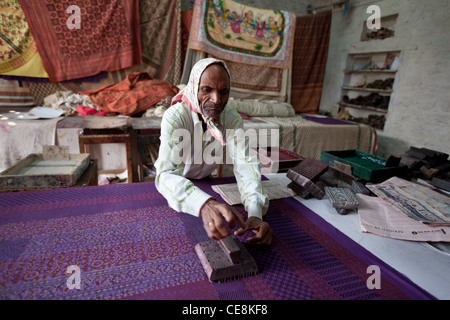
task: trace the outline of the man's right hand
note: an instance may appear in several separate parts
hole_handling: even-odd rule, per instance
[[[231,230],[238,225],[242,228],[247,227],[242,216],[236,209],[226,204],[218,202],[214,199],[209,199],[203,206],[200,211],[200,215],[203,221],[204,228],[207,233],[208,237],[213,240],[219,240],[226,237],[231,235]],[[228,225],[227,227],[226,222]]]

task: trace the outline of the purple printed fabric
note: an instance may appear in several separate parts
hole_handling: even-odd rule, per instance
[[[157,191],[153,183],[135,183],[88,187],[6,193],[0,194],[0,300],[13,299],[134,299],[168,300],[193,299],[257,300],[270,299],[288,300],[355,299],[433,299],[433,297],[334,228],[316,214],[292,198],[271,201],[266,218],[274,230],[273,245],[265,249],[245,244],[248,233],[240,238],[256,261],[260,274],[226,283],[210,283],[193,248],[197,242],[209,241],[199,218],[169,209],[166,201]],[[381,268],[381,289],[372,290],[367,287],[367,267],[375,264]],[[211,190],[211,184],[234,182],[229,179],[195,181],[195,184],[221,201],[220,196]],[[70,273],[66,272],[69,266],[79,266],[80,289],[69,289]],[[238,210],[245,215],[243,207],[237,206]]]
[[[324,117],[310,116],[305,114],[301,116],[306,120],[312,121],[318,123],[328,125],[354,125],[355,123],[343,120],[328,117]]]

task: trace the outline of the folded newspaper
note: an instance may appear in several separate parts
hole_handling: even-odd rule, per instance
[[[361,194],[356,194],[360,204],[358,208],[358,215],[362,232],[366,233],[370,233],[389,238],[414,241],[450,242],[450,226],[437,226],[430,224],[426,224],[411,218],[396,208],[380,198]]]
[[[268,196],[269,200],[281,199],[282,198],[292,197],[297,194],[289,188],[282,185],[279,181],[273,180],[263,180],[262,183],[264,190]],[[230,205],[234,205],[242,203],[240,194],[237,183],[231,183],[229,184],[212,185],[212,189],[216,192],[220,194],[224,201]]]
[[[366,187],[379,197],[409,217],[426,224],[437,227],[440,226],[450,226],[450,197],[435,191],[425,186],[396,177],[393,177],[380,184],[372,185],[366,185]]]

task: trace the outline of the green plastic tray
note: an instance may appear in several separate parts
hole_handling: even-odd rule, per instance
[[[343,150],[339,151],[323,151],[321,154],[321,161],[333,166],[335,160],[348,165],[352,166],[352,174],[355,176],[370,182],[378,182],[383,181],[393,176],[403,177],[407,172],[407,168],[404,164],[394,167],[386,167],[387,159],[357,150]]]

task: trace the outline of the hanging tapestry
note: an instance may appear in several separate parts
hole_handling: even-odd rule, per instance
[[[316,113],[319,109],[323,83],[327,61],[332,15],[331,11],[301,17],[296,20],[295,43],[293,51],[294,53],[292,65],[292,76],[291,103],[294,107],[297,113]]]
[[[36,44],[30,32],[23,10],[17,0],[2,0],[0,4],[0,74],[10,72],[23,66],[37,53]]]
[[[231,0],[210,0],[200,1],[196,0],[194,8],[193,21],[191,31],[190,48],[206,52],[222,59],[248,64],[279,68],[290,68],[295,26],[295,14],[285,11],[260,9],[240,4]]]
[[[174,84],[178,84],[181,77],[182,67],[181,16],[181,0],[162,0],[158,1],[150,0],[139,0],[140,27],[143,61],[152,68],[149,72],[153,78],[167,81]]]
[[[142,63],[139,23],[138,0],[122,0],[96,1],[80,0],[75,2],[70,0],[49,1],[19,0],[25,15],[43,63],[51,81],[56,82],[87,77],[98,74],[103,71],[111,71],[125,68]]]

